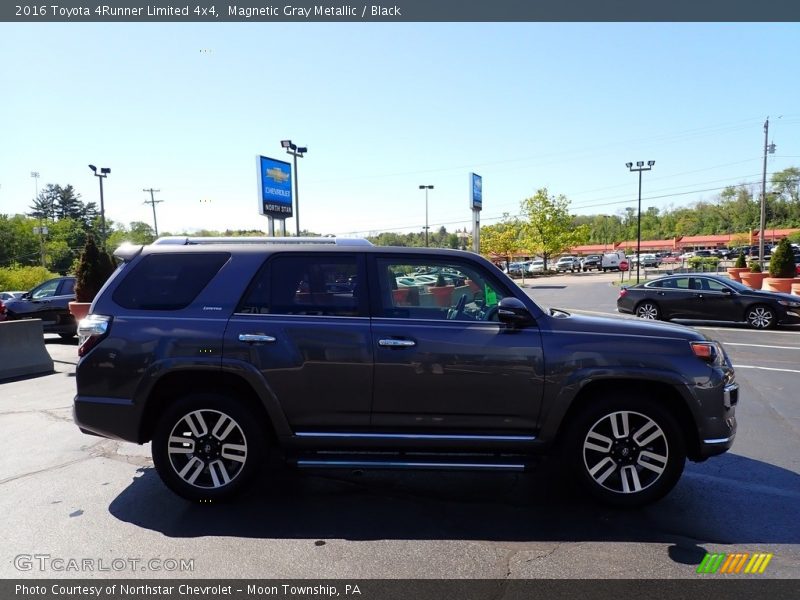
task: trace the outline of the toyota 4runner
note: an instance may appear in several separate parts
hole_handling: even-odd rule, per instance
[[[115,253],[123,262],[92,304],[91,314],[79,324],[80,345],[73,418],[83,432],[142,444],[152,440],[153,463],[166,486],[190,500],[217,500],[234,495],[255,475],[270,452],[301,468],[379,468],[524,470],[538,454],[557,452],[567,471],[597,499],[620,506],[637,506],[659,499],[677,483],[687,457],[697,462],[730,449],[735,435],[738,389],[731,364],[721,345],[684,326],[636,320],[590,317],[542,309],[502,272],[478,255],[450,250],[374,247],[365,241],[324,238],[264,239],[165,238],[149,246],[124,246]]]

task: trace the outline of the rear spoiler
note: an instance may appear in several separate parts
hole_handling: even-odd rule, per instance
[[[126,243],[118,247],[113,253],[114,257],[124,262],[129,262],[141,253],[143,246]]]

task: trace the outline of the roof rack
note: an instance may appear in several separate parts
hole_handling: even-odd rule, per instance
[[[172,236],[159,238],[152,243],[156,245],[194,245],[217,244],[267,244],[290,245],[301,245],[305,244],[314,245],[364,246],[370,246],[374,244],[363,238],[315,237],[246,237],[242,236],[232,237],[198,237]]]

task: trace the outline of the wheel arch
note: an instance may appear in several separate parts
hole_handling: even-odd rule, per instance
[[[142,416],[139,435],[140,443],[152,440],[159,416],[168,406],[179,398],[194,393],[215,393],[233,397],[240,401],[256,415],[267,436],[273,441],[277,438],[281,431],[282,415],[275,415],[273,411],[269,410],[252,385],[242,377],[234,373],[216,370],[203,370],[187,369],[167,373],[154,384],[147,397]]]
[[[577,392],[562,418],[554,438],[556,444],[562,442],[567,435],[571,423],[580,412],[597,398],[623,394],[639,394],[655,400],[675,417],[682,433],[688,457],[693,460],[700,460],[700,434],[695,424],[695,420],[687,401],[675,387],[668,382],[619,378],[620,379],[604,379],[589,382]]]

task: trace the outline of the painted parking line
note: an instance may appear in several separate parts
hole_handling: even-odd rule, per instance
[[[781,346],[767,345],[751,344],[747,343],[727,342],[721,342],[726,346],[739,346],[759,348],[777,349],[794,350],[800,350],[800,347],[796,346],[792,347]]]
[[[793,369],[789,369],[766,367],[761,366],[745,365],[741,365],[737,364],[732,366],[736,369],[751,369],[780,372],[795,373],[800,374],[800,370]]]

